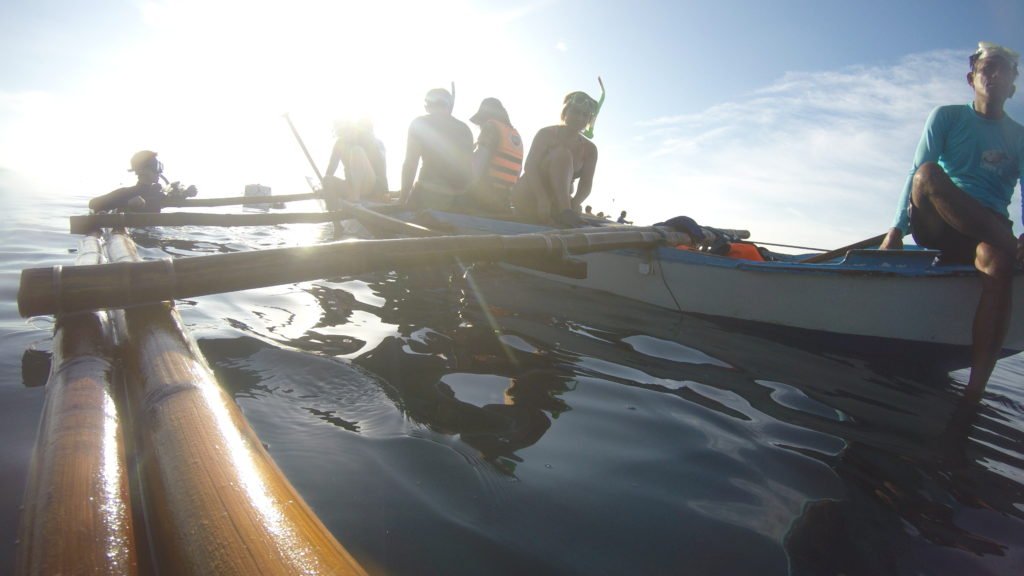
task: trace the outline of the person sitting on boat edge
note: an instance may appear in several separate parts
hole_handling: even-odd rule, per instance
[[[137,182],[134,186],[123,187],[106,194],[92,198],[89,202],[89,208],[94,212],[121,210],[140,212],[161,212],[165,195],[159,180],[164,179],[162,163],[157,159],[157,153],[149,150],[144,150],[136,153],[131,158],[129,171],[133,171],[137,176]]]
[[[469,185],[472,175],[471,167],[473,146],[472,133],[467,125],[452,116],[453,97],[446,89],[434,88],[426,94],[424,106],[427,114],[414,119],[409,126],[406,153],[402,171],[401,202],[410,204],[419,209],[452,210]]]
[[[579,225],[582,221],[580,213],[583,202],[591,192],[598,154],[596,145],[582,134],[597,112],[599,103],[584,92],[578,91],[565,95],[561,116],[562,124],[542,128],[533,139],[526,161],[523,175],[513,191],[513,205],[516,215],[521,219],[545,224],[554,223],[571,226]],[[574,194],[573,183],[578,180]]]
[[[490,212],[505,213],[511,212],[511,190],[518,181],[521,173],[524,153],[524,146],[519,132],[512,126],[508,113],[498,98],[484,98],[477,112],[470,118],[470,122],[481,127],[473,157],[473,182],[469,189],[469,197],[474,207]]]
[[[1008,208],[1014,188],[1024,172],[1024,128],[1005,113],[1004,104],[1015,92],[1019,54],[1002,46],[983,42],[969,58],[970,68],[966,78],[974,93],[973,101],[965,105],[940,106],[930,113],[914,159],[913,167],[901,194],[895,219],[882,244],[881,249],[901,249],[905,235],[910,231],[918,245],[941,250],[943,262],[973,264],[981,274],[982,292],[976,309],[972,335],[972,367],[966,391],[968,399],[979,400],[995,365],[1008,329],[1015,264],[1024,263],[1024,235],[1014,238]]]
[[[362,133],[356,122],[339,121],[334,124],[336,139],[324,178],[324,186],[325,200],[331,210],[337,208],[331,205],[336,197],[352,202],[368,199],[376,191],[378,177],[369,156],[378,150],[375,142]],[[344,169],[345,179],[341,179],[334,176],[340,163]],[[385,193],[380,200],[384,200]]]
[[[622,210],[616,222],[619,224],[631,224],[634,222],[626,220],[627,212],[628,211]]]

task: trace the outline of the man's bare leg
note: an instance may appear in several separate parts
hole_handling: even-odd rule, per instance
[[[955,185],[942,168],[937,163],[925,163],[917,171],[914,177],[912,191],[912,200],[915,210],[922,210],[922,216],[933,212],[950,226],[967,236],[989,244],[1010,255],[1016,253],[1017,243],[1011,229],[1004,224],[995,213],[987,209]]]
[[[982,292],[977,306],[972,329],[972,367],[966,393],[973,400],[979,399],[994,368],[1007,332],[1012,304],[1012,282],[1015,252],[1017,243],[1010,228],[994,214],[957,187],[943,170],[936,163],[927,163],[920,167],[914,177],[912,195],[916,221],[920,227],[938,226],[944,222],[968,237],[979,239],[974,263],[982,278]]]
[[[1012,302],[1013,257],[1009,254],[999,251],[989,244],[983,242],[978,245],[975,265],[982,274],[982,291],[974,319],[972,337],[972,367],[966,392],[967,396],[973,400],[979,400],[998,359],[1009,325]]]

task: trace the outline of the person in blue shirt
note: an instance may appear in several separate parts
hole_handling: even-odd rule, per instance
[[[1024,128],[1005,113],[1003,104],[1015,93],[1019,59],[1017,52],[983,41],[969,60],[971,68],[966,78],[974,93],[973,101],[965,105],[940,106],[930,114],[916,153],[912,170],[902,193],[893,225],[881,245],[882,250],[903,248],[903,238],[909,231],[920,246],[941,250],[943,262],[973,264],[981,274],[982,292],[976,309],[972,337],[972,368],[966,392],[968,398],[977,401],[981,396],[998,358],[1009,324],[1014,266],[1024,262],[1024,236],[1014,238],[1008,208],[1014,188],[1024,171]]]

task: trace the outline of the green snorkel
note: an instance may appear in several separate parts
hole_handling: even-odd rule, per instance
[[[594,127],[598,115],[605,100],[605,89],[601,78],[599,75],[598,80],[601,90],[601,95],[593,115],[582,134],[589,139],[593,139]]]

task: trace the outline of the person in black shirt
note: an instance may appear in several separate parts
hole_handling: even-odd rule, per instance
[[[131,159],[131,170],[137,174],[137,182],[134,186],[120,188],[104,195],[90,199],[89,208],[94,212],[121,210],[139,212],[160,212],[165,196],[159,181],[162,177],[163,165],[157,158],[157,153],[145,150],[134,154]]]

